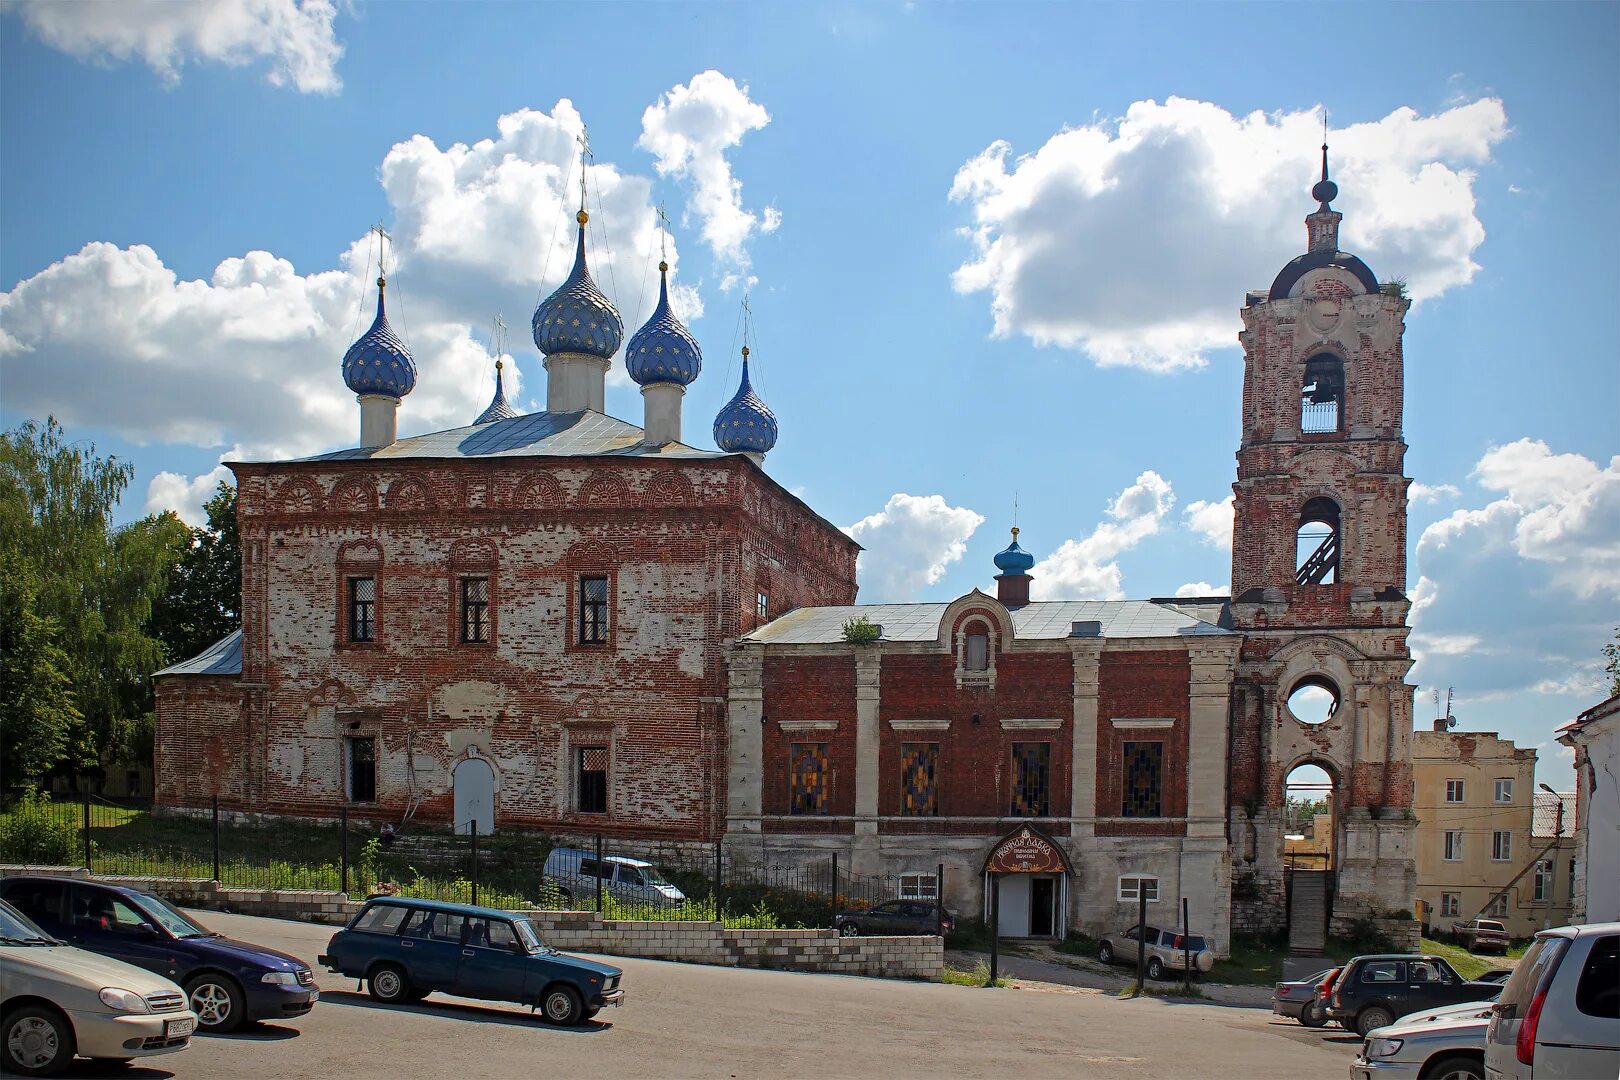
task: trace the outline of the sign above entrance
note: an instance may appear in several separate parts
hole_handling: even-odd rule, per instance
[[[997,844],[986,863],[985,872],[991,874],[1039,874],[1066,873],[1068,869],[1067,860],[1057,843],[1029,826],[1023,826]]]

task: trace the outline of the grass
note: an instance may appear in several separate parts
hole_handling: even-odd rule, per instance
[[[1053,947],[1056,951],[1071,955],[1095,959],[1097,955],[1100,940],[1072,930],[1064,940],[1056,943]]]
[[[1523,956],[1529,943],[1510,944],[1505,956],[1476,956],[1459,946],[1430,938],[1423,938],[1421,942],[1422,951],[1436,955],[1446,960],[1463,978],[1471,980],[1491,969],[1512,966],[1512,962]]]
[[[1155,997],[1209,999],[1208,995],[1198,986],[1176,982],[1160,984],[1146,982],[1138,994],[1134,986],[1123,988],[1115,996],[1122,1000],[1133,999],[1140,996]]]
[[[977,987],[990,987],[990,974],[988,962],[982,961],[971,971],[963,971],[946,966],[941,976],[941,981],[948,984]],[[997,988],[1004,988],[1011,984],[1009,978],[1002,976],[996,979],[993,985]]]

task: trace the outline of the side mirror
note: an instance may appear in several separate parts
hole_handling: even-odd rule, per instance
[[[159,936],[158,932],[154,926],[150,923],[142,922],[135,927],[135,934],[140,937],[147,938],[155,938]]]

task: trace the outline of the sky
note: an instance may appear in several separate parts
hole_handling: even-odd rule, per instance
[[[490,399],[494,317],[507,325],[508,387],[524,409],[541,407],[544,376],[527,327],[535,303],[568,273],[581,129],[589,129],[592,270],[633,331],[652,311],[661,251],[673,266],[674,303],[704,348],[704,372],[685,397],[685,441],[710,447],[712,417],[737,388],[742,298],[752,306],[753,381],[782,423],[767,471],[866,546],[859,569],[862,601],[946,600],[991,580],[1014,519],[1036,563],[1034,599],[1219,594],[1228,585],[1244,298],[1303,250],[1325,112],[1346,247],[1409,290],[1405,417],[1416,722],[1425,727],[1449,687],[1460,724],[1540,748],[1540,777],[1567,789],[1570,758],[1551,732],[1606,694],[1600,650],[1620,620],[1620,369],[1609,328],[1619,290],[1620,6],[1593,4],[1300,5],[804,3],[799,5],[304,3],[282,0],[93,4],[21,1],[0,7],[0,423],[47,416],[136,467],[124,517],[169,508],[196,522],[225,461],[279,458],[354,445],[359,413],[338,372],[342,353],[372,318],[379,221],[388,229],[389,312],[421,369],[399,415],[402,435],[468,424]],[[609,378],[607,411],[639,423],[642,405],[619,360]]]

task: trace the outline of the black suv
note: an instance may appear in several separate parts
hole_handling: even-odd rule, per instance
[[[1503,989],[1498,983],[1464,981],[1444,959],[1432,955],[1397,954],[1360,956],[1346,963],[1330,993],[1326,1016],[1364,1036],[1373,1029],[1391,1024],[1395,1019],[1410,1013],[1474,1001],[1494,1001]]]
[[[954,920],[948,911],[941,912],[939,905],[931,901],[890,901],[867,909],[842,911],[835,914],[834,926],[842,937],[939,934],[941,928],[948,934],[954,929]]]

